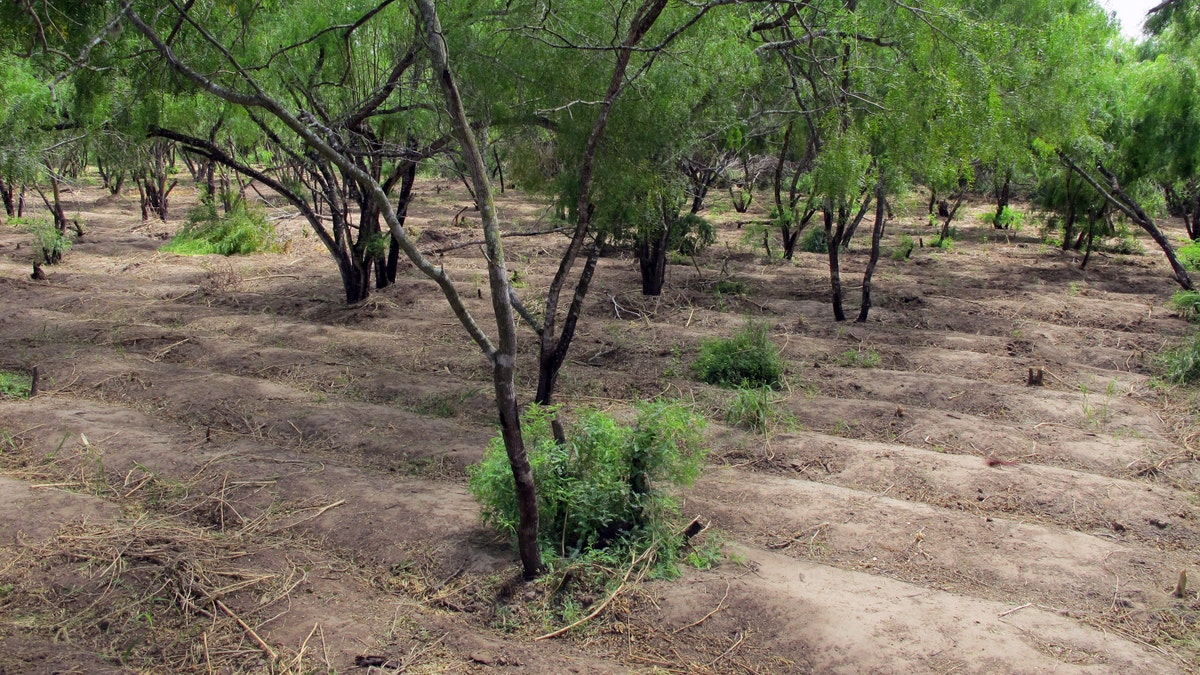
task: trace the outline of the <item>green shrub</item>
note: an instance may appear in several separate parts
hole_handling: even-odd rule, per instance
[[[982,214],[980,218],[983,222],[1008,229],[1020,230],[1023,224],[1024,218],[1024,214],[1013,209],[1006,205],[1002,208],[999,219],[996,218],[996,214],[992,212]]]
[[[694,367],[700,381],[726,387],[777,387],[781,381],[783,366],[776,347],[768,338],[768,325],[749,322],[734,338],[706,340],[701,344],[700,353]]]
[[[22,224],[25,229],[32,234],[36,260],[40,264],[53,265],[59,263],[72,246],[71,236],[61,233],[52,220],[41,218],[34,218]]]
[[[1189,271],[1200,271],[1200,241],[1194,241],[1176,250],[1177,257],[1182,265]]]
[[[909,259],[915,247],[915,242],[911,236],[907,235],[902,235],[897,246],[893,248],[890,255],[893,260],[900,261]]]
[[[806,252],[824,254],[828,254],[828,242],[825,230],[821,227],[810,227],[804,234],[801,239],[801,249]]]
[[[945,238],[939,236],[931,241],[930,245],[932,248],[936,248],[947,251],[952,250],[954,238],[953,235]]]
[[[879,366],[882,362],[881,356],[876,351],[871,349],[859,350],[852,349],[841,353],[835,357],[835,362],[838,366],[845,367],[874,368]]]
[[[1171,302],[1172,306],[1179,312],[1182,317],[1189,321],[1195,322],[1200,321],[1200,292],[1195,291],[1179,290],[1173,296]]]
[[[747,284],[743,281],[731,278],[722,278],[716,284],[714,290],[717,295],[744,295],[747,291]]]
[[[32,379],[30,375],[23,373],[14,372],[5,370],[0,370],[0,398],[28,398],[30,394],[32,385]]]
[[[1172,384],[1191,384],[1200,380],[1200,333],[1197,333],[1175,348],[1163,352],[1158,359],[1158,364],[1162,379]]]
[[[238,200],[230,212],[223,216],[218,214],[216,205],[212,203],[200,203],[188,212],[188,221],[162,250],[183,255],[246,255],[258,252],[275,251],[279,249],[275,231],[262,210],[248,206],[244,200]]]
[[[733,400],[726,411],[726,422],[764,434],[777,428],[791,426],[796,422],[791,415],[778,411],[776,406],[785,399],[777,395],[775,391],[767,387],[739,388]]]
[[[532,406],[522,418],[523,437],[537,487],[540,525],[539,538],[542,549],[558,557],[574,557],[593,550],[643,548],[657,541],[659,558],[670,562],[685,542],[671,519],[677,514],[677,502],[667,488],[689,485],[698,477],[706,452],[702,445],[704,421],[679,403],[651,402],[638,405],[634,426],[626,426],[599,410],[584,410],[566,431],[567,445],[556,443],[550,426],[557,409]],[[481,463],[469,468],[469,490],[481,506],[484,522],[514,536],[519,519],[513,477],[501,437],[492,439]]]

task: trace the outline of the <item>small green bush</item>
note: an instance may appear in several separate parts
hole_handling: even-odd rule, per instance
[[[1200,321],[1200,292],[1195,291],[1179,290],[1173,296],[1171,302],[1172,306],[1179,312],[1182,317],[1189,321],[1196,322]]]
[[[1189,271],[1200,271],[1200,241],[1194,241],[1176,250],[1177,257],[1182,265]]]
[[[893,260],[900,261],[909,259],[915,247],[915,242],[911,236],[907,235],[902,235],[897,246],[893,248],[890,255]]]
[[[716,284],[714,290],[717,295],[742,295],[746,293],[747,289],[747,284],[743,281],[730,278],[722,278]]]
[[[877,351],[871,349],[859,350],[852,349],[841,353],[835,357],[835,362],[838,366],[845,367],[874,368],[879,366],[882,362],[881,357]]]
[[[1173,384],[1191,384],[1200,380],[1200,333],[1197,333],[1175,348],[1163,352],[1158,359],[1158,364],[1162,379]]]
[[[20,224],[33,236],[33,245],[35,252],[36,262],[40,264],[54,265],[60,262],[71,247],[72,243],[71,237],[60,232],[51,219],[35,218]]]
[[[726,411],[726,422],[764,434],[780,427],[789,427],[794,425],[795,421],[791,415],[779,411],[776,406],[784,400],[768,387],[739,388],[733,400]]]
[[[262,210],[248,206],[244,200],[237,201],[232,210],[223,216],[218,214],[216,205],[212,203],[201,203],[189,211],[187,224],[161,250],[182,255],[246,255],[258,252],[267,252],[280,250],[275,231]]]
[[[29,398],[32,385],[32,378],[28,374],[15,372],[4,370],[0,370],[0,398]]]
[[[811,253],[828,254],[828,240],[824,228],[820,227],[811,227],[803,234],[800,245],[803,251]]]
[[[1021,230],[1024,220],[1024,214],[1013,209],[1006,205],[1001,211],[999,219],[996,218],[996,214],[992,212],[982,214],[980,218],[983,222],[1001,227],[1007,229]]]
[[[556,409],[532,406],[522,418],[522,431],[538,494],[541,548],[557,556],[573,557],[598,549],[642,548],[657,541],[659,557],[669,561],[685,542],[670,521],[677,512],[677,501],[668,491],[669,487],[690,485],[699,474],[706,452],[702,444],[704,420],[680,404],[653,402],[638,405],[635,424],[626,426],[599,410],[584,410],[566,431],[568,443],[562,446],[554,440],[551,425]],[[469,490],[481,506],[484,522],[514,536],[519,519],[513,477],[501,437],[493,438],[481,463],[469,468]]]
[[[733,338],[706,340],[701,345],[699,357],[694,365],[698,378],[704,382],[725,387],[775,387],[780,384],[783,368],[778,350],[768,337],[769,327],[765,324],[750,322]]]

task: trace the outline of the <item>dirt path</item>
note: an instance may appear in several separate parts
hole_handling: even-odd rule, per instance
[[[566,640],[532,641],[545,626],[544,598],[513,584],[514,556],[507,544],[481,526],[464,477],[493,433],[488,371],[432,286],[412,274],[357,307],[345,308],[333,266],[295,221],[285,221],[287,252],[234,259],[176,257],[156,250],[178,223],[142,224],[131,202],[81,189],[72,203],[89,230],[44,283],[29,280],[27,234],[0,227],[0,369],[41,366],[43,396],[0,400],[0,673],[266,671],[273,654],[276,672],[496,672],[1145,673],[1200,672],[1200,597],[1171,598],[1181,569],[1200,576],[1200,467],[1187,445],[1195,431],[1185,395],[1167,396],[1150,382],[1149,360],[1189,327],[1166,307],[1172,289],[1166,267],[1156,256],[1095,255],[1087,272],[1027,231],[1005,235],[966,222],[952,250],[917,248],[911,260],[882,260],[876,282],[877,306],[867,324],[834,324],[827,306],[824,258],[800,253],[795,264],[763,260],[725,214],[720,243],[693,265],[674,265],[662,300],[642,299],[632,260],[604,258],[559,395],[569,406],[598,405],[620,411],[633,400],[661,395],[687,398],[711,418],[712,465],[686,499],[685,512],[711,520],[731,558],[713,570],[686,570],[683,580],[648,582],[625,594],[583,632]],[[788,365],[789,394],[777,406],[792,421],[766,437],[723,424],[729,392],[694,383],[688,373],[701,340],[738,331],[748,315],[767,321]],[[424,184],[411,223],[431,247],[472,240],[473,231],[450,223],[467,198],[448,184]],[[530,298],[546,285],[563,239],[549,235],[511,240],[509,254]],[[473,310],[486,312],[483,266],[469,246],[444,256]],[[509,193],[499,204],[509,228],[543,229],[539,206]],[[887,239],[932,237],[915,219],[896,225]],[[523,344],[522,386],[533,389],[532,339]],[[848,284],[865,261],[857,249],[844,257]],[[744,291],[716,292],[724,268]],[[1025,386],[1029,368],[1044,368],[1045,387]]]

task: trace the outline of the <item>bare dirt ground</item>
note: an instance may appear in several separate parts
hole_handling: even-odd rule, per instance
[[[561,625],[557,589],[514,583],[515,557],[507,543],[481,526],[464,477],[494,431],[488,371],[433,285],[407,269],[396,286],[345,308],[336,272],[317,242],[277,207],[286,252],[237,258],[183,257],[157,252],[195,195],[181,186],[170,223],[141,223],[134,200],[76,188],[67,208],[88,230],[44,282],[30,280],[29,234],[0,227],[0,369],[41,368],[41,396],[0,401],[0,673],[235,672],[1151,673],[1200,672],[1200,597],[1172,598],[1181,570],[1200,576],[1200,465],[1192,449],[1197,429],[1190,395],[1151,384],[1153,356],[1190,329],[1166,304],[1174,287],[1160,255],[1096,255],[1083,273],[1077,257],[1040,244],[1035,226],[1005,235],[968,214],[951,251],[918,247],[909,260],[882,259],[876,278],[876,308],[867,324],[832,322],[824,257],[801,252],[794,263],[765,259],[717,202],[722,240],[695,264],[672,265],[662,299],[642,299],[634,261],[619,255],[603,258],[558,396],[569,408],[589,404],[620,412],[638,398],[681,397],[712,418],[710,466],[686,498],[685,513],[710,519],[730,558],[712,570],[688,569],[679,581],[642,581],[569,637],[537,641],[532,638]],[[793,420],[765,436],[724,424],[730,393],[692,381],[690,367],[702,339],[736,333],[748,316],[767,321],[788,365],[789,391],[777,406]],[[410,226],[429,250],[478,238],[470,220],[453,222],[468,196],[452,183],[422,182]],[[549,235],[509,239],[510,263],[535,307],[566,240]],[[485,274],[477,247],[462,247],[443,256],[475,312],[486,318]],[[498,203],[508,230],[546,229],[544,208],[510,191]],[[843,262],[852,308],[865,259],[862,234]],[[915,213],[891,225],[885,250],[905,234],[931,241],[933,233]],[[525,401],[534,385],[532,333],[522,327]],[[1045,387],[1026,387],[1028,368],[1045,368]]]

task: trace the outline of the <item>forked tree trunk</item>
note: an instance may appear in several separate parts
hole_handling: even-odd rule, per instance
[[[831,289],[831,299],[835,320],[840,322],[846,319],[843,307],[843,292],[840,277],[840,265],[839,258],[840,246],[848,216],[844,207],[839,209],[836,225],[831,201],[827,199],[825,204],[824,217],[824,224],[827,242]]]
[[[880,256],[880,247],[886,224],[886,204],[883,175],[881,175],[875,189],[875,198],[876,202],[875,219],[872,235],[870,256],[864,273],[862,291],[862,300],[858,317],[856,321],[860,323],[866,323],[871,305],[871,286],[874,271]]]
[[[1001,189],[997,194],[997,207],[993,222],[994,228],[999,229],[1008,229],[1008,224],[1002,224],[1002,215],[1005,208],[1010,204],[1012,171],[1009,168],[1005,173],[1005,178]]]
[[[1169,241],[1137,201],[1124,192],[1116,176],[1101,163],[1096,164],[1097,171],[1109,182],[1107,187],[1102,184],[1088,172],[1078,165],[1060,150],[1059,157],[1086,182],[1104,197],[1106,202],[1126,215],[1132,221],[1148,233],[1164,253],[1173,271],[1176,282],[1185,290],[1196,290],[1194,285],[1187,271],[1179,261]]]
[[[518,545],[525,579],[536,578],[543,570],[538,542],[538,508],[535,486],[521,431],[514,375],[516,348],[515,314],[511,301],[512,288],[507,269],[486,165],[481,155],[451,72],[440,22],[432,0],[415,0],[423,20],[434,74],[441,87],[451,122],[463,150],[463,155],[469,169],[485,235],[492,304],[498,331],[498,346],[489,355],[493,368],[493,380],[502,436],[514,477],[519,516]]]

